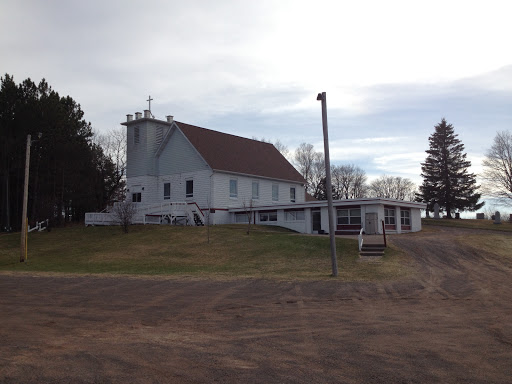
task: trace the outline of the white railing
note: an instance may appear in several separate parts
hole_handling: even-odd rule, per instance
[[[41,231],[45,230],[48,226],[48,224],[49,220],[47,219],[40,222],[36,222],[35,226],[32,228],[28,227],[28,232],[31,232],[35,230]]]
[[[363,245],[364,240],[363,237],[362,232],[363,234],[363,229],[362,227],[358,236],[358,242],[359,248],[359,252],[361,252]]]
[[[133,224],[161,224],[164,216],[170,217],[171,221],[178,222],[182,221],[187,225],[195,225],[194,215],[197,215],[203,224],[205,223],[205,217],[203,213],[196,203],[178,202],[168,202],[164,203],[138,206],[135,214],[132,220]],[[85,213],[85,225],[117,225],[112,212],[101,212],[97,213]],[[120,203],[115,203],[113,208]]]
[[[85,216],[85,224],[86,226],[91,225],[114,225],[116,224],[113,217],[113,214],[108,212],[96,212],[94,213],[86,213]]]
[[[168,202],[166,203],[147,205],[142,206],[137,209],[138,213],[149,215],[150,214],[169,215],[176,216],[187,216],[187,202]]]

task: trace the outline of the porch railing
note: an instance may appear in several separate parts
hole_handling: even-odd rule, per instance
[[[363,235],[363,228],[361,228],[359,233],[358,238],[359,252],[361,252],[363,245],[364,241],[363,237],[362,233]]]

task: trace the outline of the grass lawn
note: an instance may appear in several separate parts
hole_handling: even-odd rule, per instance
[[[422,221],[422,225],[426,226],[430,225],[443,226],[463,228],[478,229],[490,230],[508,232],[512,232],[512,223],[507,221],[502,220],[502,224],[494,224],[493,220],[462,219],[427,219],[423,218]]]
[[[215,278],[249,277],[279,279],[330,279],[331,269],[329,238],[325,236],[313,236],[297,234],[281,228],[266,226],[253,226],[250,235],[246,234],[246,225],[226,225],[210,227],[210,242],[207,241],[207,227],[149,226],[131,226],[129,234],[124,234],[119,227],[90,227],[78,226],[63,228],[55,228],[50,232],[30,233],[28,243],[28,260],[24,263],[19,263],[19,251],[20,233],[0,234],[0,271],[17,271],[92,274],[100,273],[115,274],[189,276]],[[395,279],[411,273],[407,266],[406,257],[396,250],[388,248],[382,263],[373,264],[358,262],[357,240],[337,238],[337,249],[340,281]]]

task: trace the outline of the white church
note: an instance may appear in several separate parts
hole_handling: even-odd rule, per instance
[[[133,223],[192,225],[246,223],[250,220],[256,224],[281,226],[302,233],[329,233],[327,201],[317,201],[305,194],[305,180],[272,144],[198,127],[176,121],[169,115],[164,121],[153,118],[149,110],[127,115],[126,122],[122,123],[127,128],[127,198],[137,205],[137,213],[133,219]],[[425,204],[391,199],[372,198],[362,199],[335,200],[336,234],[355,234],[363,230],[366,234],[389,233],[415,232],[421,230],[421,209],[425,209]],[[114,225],[112,213],[99,213],[86,213],[85,225]]]

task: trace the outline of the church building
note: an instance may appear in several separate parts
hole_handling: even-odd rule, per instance
[[[250,220],[256,224],[281,226],[303,233],[328,233],[328,210],[326,201],[316,201],[305,193],[305,180],[272,144],[207,129],[176,121],[170,115],[164,120],[154,119],[148,109],[142,113],[129,114],[123,124],[127,130],[127,198],[138,206],[138,214],[133,222],[201,225],[210,224],[246,223]],[[401,201],[390,199],[361,199],[335,200],[336,234],[348,234],[359,233],[362,228],[367,234],[387,232],[396,233],[419,231],[421,227],[420,210],[426,208],[423,203]],[[86,215],[86,225],[112,224],[112,216],[91,213]]]

